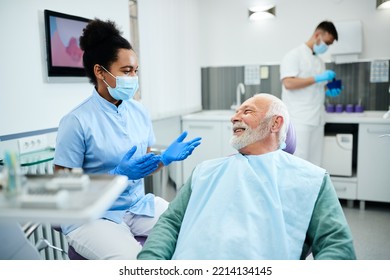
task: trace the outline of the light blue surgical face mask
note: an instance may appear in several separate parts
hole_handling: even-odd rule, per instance
[[[101,66],[103,70],[104,70],[116,79],[116,87],[114,88],[110,87],[106,81],[104,79],[103,81],[107,86],[109,92],[112,97],[117,100],[130,100],[138,89],[138,76],[115,76],[112,74],[102,66]]]
[[[325,53],[328,49],[328,45],[321,39],[319,44],[314,44],[313,49],[314,53],[317,54],[321,54]]]

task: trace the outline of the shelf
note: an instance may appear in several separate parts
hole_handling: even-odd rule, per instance
[[[51,161],[54,159],[54,153],[55,149],[53,148],[49,148],[42,150],[28,153],[24,154],[21,154],[19,158],[20,162],[20,165],[23,167],[31,166],[39,164],[46,162]],[[4,164],[3,160],[0,160],[0,165],[4,165]]]

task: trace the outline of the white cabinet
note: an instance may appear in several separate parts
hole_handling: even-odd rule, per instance
[[[355,177],[348,178],[342,177],[334,177],[332,176],[331,178],[338,197],[339,198],[341,199],[354,200],[357,198],[357,178]]]
[[[357,199],[364,201],[368,200],[371,201],[390,202],[390,137],[382,136],[386,134],[390,134],[390,124],[359,124],[359,131],[358,156],[358,182]]]
[[[222,137],[222,142],[221,144],[222,148],[222,152],[220,156],[228,156],[237,153],[237,150],[232,147],[230,143],[230,139],[231,139],[233,134],[232,127],[233,126],[231,122],[229,121],[227,122],[223,122],[221,123]]]
[[[187,139],[191,139],[195,137],[202,137],[201,144],[194,151],[190,157],[183,161],[183,182],[185,182],[191,174],[196,165],[206,160],[230,155],[237,152],[237,151],[230,147],[230,139],[232,135],[232,126],[230,121],[206,120],[182,120],[182,129],[188,131]]]

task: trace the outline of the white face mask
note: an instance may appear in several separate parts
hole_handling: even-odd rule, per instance
[[[103,70],[104,70],[116,79],[116,87],[114,88],[110,87],[106,81],[104,79],[103,81],[107,86],[109,92],[112,97],[117,100],[130,100],[138,89],[138,76],[115,76],[112,74],[102,66],[101,66]]]
[[[321,37],[319,44],[314,44],[313,49],[314,53],[317,54],[322,54],[326,52],[328,48],[328,45],[324,42],[323,41]]]

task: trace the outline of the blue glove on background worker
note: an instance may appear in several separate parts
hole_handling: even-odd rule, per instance
[[[314,79],[316,83],[321,82],[329,81],[333,80],[336,76],[336,73],[332,70],[327,70],[321,74],[316,75],[315,74]]]
[[[343,87],[339,88],[334,88],[330,89],[328,88],[325,93],[327,95],[325,96],[333,97],[337,97],[341,92],[343,88]]]
[[[333,97],[335,97],[339,95],[340,93],[344,88],[342,85],[342,81],[340,80],[333,79],[333,81],[327,83],[326,86],[327,88],[325,92],[326,96]]]
[[[320,82],[331,81],[335,79],[336,75],[336,73],[332,70],[327,70],[321,74],[319,74],[315,76],[314,77],[315,82]],[[332,85],[332,82],[331,82],[327,84],[327,88],[325,92],[326,96],[333,97],[335,97],[339,95],[343,89],[343,87],[339,87],[329,86]]]
[[[185,130],[166,150],[162,153],[161,158],[162,163],[166,166],[170,164],[171,162],[176,161],[180,161],[186,159],[201,142],[200,143],[201,138],[199,137],[195,138],[192,140],[187,142],[183,142],[188,133]]]
[[[109,172],[110,174],[125,175],[131,180],[137,180],[145,177],[155,171],[158,167],[161,160],[161,156],[153,153],[149,153],[141,157],[136,159],[132,159],[132,157],[138,148],[134,145],[125,155],[117,167]]]

